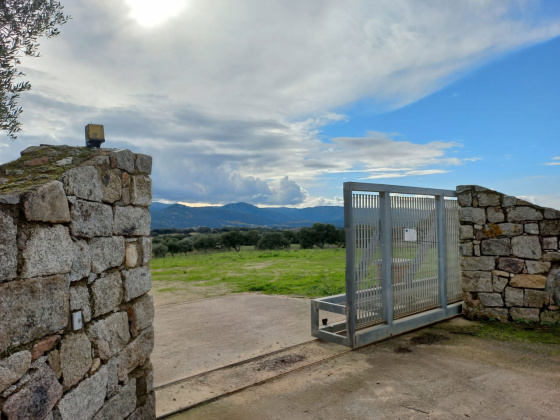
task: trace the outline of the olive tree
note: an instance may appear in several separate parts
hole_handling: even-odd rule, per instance
[[[264,250],[269,249],[281,249],[290,247],[290,243],[281,232],[266,232],[260,240],[258,244],[258,249]]]
[[[316,223],[311,227],[304,227],[299,230],[299,241],[301,248],[307,249],[311,249],[314,245],[322,249],[324,248],[325,244],[335,244],[340,242],[340,234],[334,225],[328,224]]]
[[[191,252],[194,251],[194,245],[192,240],[188,238],[184,238],[178,242],[178,252],[183,252],[186,256],[187,252]]]
[[[165,256],[168,251],[168,247],[162,243],[156,243],[155,245],[154,243],[152,250],[153,254],[157,257],[165,257]]]
[[[322,249],[323,249],[326,243],[330,244],[334,244],[338,242],[339,236],[338,232],[335,226],[331,224],[314,223],[311,229],[314,233],[315,245]]]
[[[242,244],[243,245],[245,240],[245,236],[239,231],[231,231],[223,234],[222,233],[221,240],[222,245],[229,249],[234,248],[238,253],[241,249]]]
[[[16,82],[18,78],[24,75],[18,68],[22,53],[28,56],[38,57],[38,39],[42,36],[49,38],[59,35],[58,27],[66,23],[69,17],[63,14],[63,7],[59,2],[52,0],[1,0],[0,5],[0,129],[7,132],[7,135],[13,139],[17,138],[16,133],[21,130],[18,118],[23,109],[17,105],[21,93],[30,89],[32,85],[27,81]]]
[[[211,249],[215,247],[219,239],[215,236],[217,235],[208,234],[206,235],[199,235],[195,238],[194,243],[194,248],[198,250],[202,250],[206,253],[208,249]]]
[[[259,231],[255,230],[251,230],[245,233],[245,245],[253,246],[256,249],[261,238],[261,234]]]
[[[172,255],[173,258],[176,253],[180,252],[180,249],[178,240],[175,238],[169,238],[165,243],[165,244],[168,248],[169,251]]]
[[[302,227],[298,233],[299,243],[302,249],[312,249],[314,245],[316,242],[316,232],[310,228],[308,227]]]

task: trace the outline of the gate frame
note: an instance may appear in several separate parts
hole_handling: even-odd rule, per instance
[[[462,311],[462,301],[447,305],[447,261],[445,215],[445,197],[457,197],[456,191],[451,190],[351,182],[344,182],[344,208],[346,243],[346,293],[312,300],[311,305],[311,331],[313,336],[328,341],[355,348],[398,334],[415,329],[459,315]],[[395,320],[393,310],[392,264],[382,264],[382,313],[383,323],[362,329],[356,331],[356,319],[355,262],[355,233],[353,217],[352,192],[379,192],[380,230],[380,240],[382,251],[382,261],[392,261],[392,226],[390,193],[434,196],[436,201],[437,244],[438,262],[438,285],[439,307]],[[323,326],[319,326],[319,310],[345,315],[347,320]],[[346,335],[340,334],[346,330]]]

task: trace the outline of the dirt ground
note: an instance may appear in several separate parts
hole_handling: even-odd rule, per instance
[[[529,418],[556,419],[560,418],[560,345],[514,341],[503,341],[458,333],[469,321],[457,318],[445,322],[334,357],[319,363],[299,369],[273,380],[177,415],[173,420],[202,419],[222,420],[303,419],[453,419],[463,418],[484,419],[516,419]]]
[[[231,287],[226,284],[215,286],[203,286],[194,282],[172,281],[164,282],[153,282],[150,293],[154,298],[154,303],[155,309],[163,308],[168,306],[222,296],[231,293]]]

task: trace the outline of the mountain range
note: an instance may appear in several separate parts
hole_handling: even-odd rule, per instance
[[[281,228],[295,228],[313,225],[315,223],[333,224],[337,227],[344,227],[344,214],[343,207],[335,206],[322,206],[303,208],[289,208],[285,207],[261,208],[244,202],[228,204],[223,206],[193,207],[177,204],[167,204],[154,202],[150,207],[152,229],[167,228],[185,228],[205,226],[213,228],[230,227],[258,227]]]

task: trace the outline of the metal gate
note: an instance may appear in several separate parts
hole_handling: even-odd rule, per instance
[[[358,347],[397,334],[457,315],[462,311],[462,296],[459,263],[459,233],[458,210],[455,191],[447,190],[360,183],[344,183],[344,200],[346,243],[346,294],[312,300],[311,306],[312,336],[352,347]],[[322,318],[323,325],[319,325],[320,310],[346,315],[346,320],[328,324],[328,318]]]

